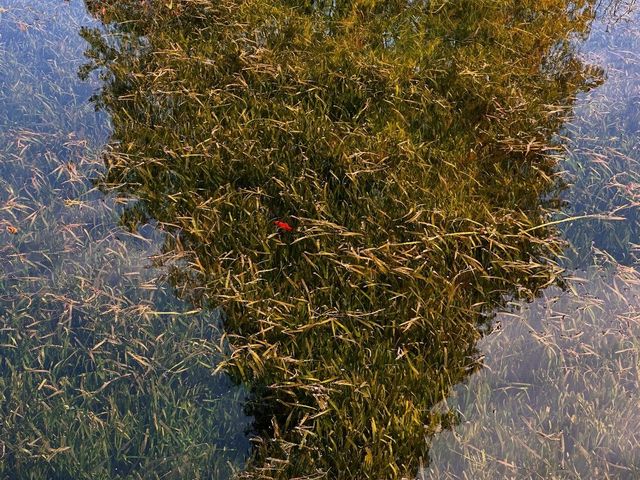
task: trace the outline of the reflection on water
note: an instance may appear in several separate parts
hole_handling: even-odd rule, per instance
[[[100,83],[96,77],[82,83],[77,72],[87,60],[79,28],[99,25],[86,12],[83,2],[10,0],[0,3],[0,476],[8,478],[113,478],[128,475],[147,478],[148,472],[163,478],[225,477],[245,460],[249,446],[245,434],[251,420],[243,412],[245,392],[216,370],[218,359],[228,351],[222,338],[223,318],[218,310],[201,310],[178,298],[166,280],[169,266],[161,261],[165,235],[148,223],[132,231],[119,225],[122,208],[136,201],[98,192],[91,182],[104,168],[100,153],[111,132],[108,117],[88,100]]]
[[[568,254],[568,269],[590,264],[589,250],[593,247],[604,250],[619,262],[629,265],[636,262],[635,248],[640,234],[638,208],[640,197],[640,146],[637,141],[640,130],[640,82],[638,78],[640,67],[638,26],[640,22],[635,1],[627,8],[617,12],[605,12],[601,21],[594,24],[589,38],[580,48],[586,60],[605,69],[607,81],[599,87],[581,95],[574,112],[574,118],[565,126],[566,147],[567,151],[561,162],[569,187],[565,193],[568,213],[572,215],[595,214],[611,214],[621,218],[614,222],[576,223],[565,229],[565,236],[571,240],[572,248]]]
[[[431,456],[424,477],[636,476],[638,436],[629,428],[637,414],[636,292],[636,133],[635,34],[630,23],[593,22],[591,2],[548,1],[381,2],[265,0],[85,1],[94,22],[79,2],[10,0],[0,7],[0,408],[0,476],[37,479],[128,478],[224,478],[245,465],[249,452],[246,430],[257,436],[245,478],[407,478]],[[557,277],[553,258],[561,251],[546,214],[558,189],[549,152],[557,137],[566,136],[564,212],[574,216],[604,213],[624,220],[558,224],[572,244],[565,259],[584,280],[568,279],[569,291],[550,288],[528,306],[515,299],[534,298]],[[584,58],[607,69],[607,81],[598,89],[600,73],[575,56],[578,41],[591,31]],[[478,329],[510,298],[514,309],[494,318],[495,332],[482,340]],[[288,232],[274,227],[284,219],[292,225]],[[576,112],[572,123],[562,121],[566,111]],[[78,69],[90,79],[79,83]]]
[[[458,425],[435,436],[431,443],[430,464],[421,474],[421,478],[629,478],[640,477],[640,435],[637,430],[640,401],[639,338],[640,265],[637,255],[640,242],[638,208],[640,177],[639,161],[640,79],[640,13],[637,5],[629,4],[628,8],[604,14],[593,26],[589,39],[580,47],[587,60],[606,69],[606,83],[580,96],[574,116],[565,129],[567,150],[560,161],[569,184],[564,196],[569,215],[604,214],[620,217],[617,221],[583,221],[563,226],[563,232],[570,243],[566,259],[568,290],[550,289],[530,304],[515,303],[512,310],[496,316],[495,331],[480,342],[483,369],[453,391],[453,395],[437,407],[455,413],[459,420]]]
[[[546,224],[546,198],[557,189],[548,149],[577,93],[597,84],[599,75],[576,59],[569,40],[588,32],[592,10],[574,2],[428,2],[284,1],[213,2],[185,0],[174,3],[123,1],[91,8],[123,36],[116,47],[98,32],[85,32],[91,57],[106,82],[98,99],[114,125],[100,188],[130,193],[142,201],[123,212],[123,221],[134,226],[151,218],[171,234],[163,249],[166,259],[185,255],[188,261],[172,271],[172,281],[180,290],[197,287],[201,297],[225,309],[235,350],[226,365],[237,379],[250,387],[258,441],[246,478],[402,478],[414,474],[429,452],[424,439],[453,420],[432,410],[452,386],[474,372],[478,327],[505,298],[532,296],[556,277],[552,257],[560,250]],[[289,232],[273,226],[282,219],[293,225]]]

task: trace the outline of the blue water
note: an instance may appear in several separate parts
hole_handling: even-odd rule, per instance
[[[132,231],[118,222],[124,206],[137,201],[99,192],[93,182],[103,169],[102,154],[108,147],[110,132],[109,118],[90,101],[102,84],[96,74],[82,81],[77,73],[87,61],[84,53],[87,46],[80,34],[81,28],[105,28],[88,13],[83,2],[55,0],[3,0],[0,4],[0,371],[6,380],[0,381],[0,412],[24,409],[23,413],[0,419],[0,475],[26,475],[47,471],[15,466],[29,458],[38,458],[49,449],[62,448],[53,455],[49,475],[71,475],[75,478],[99,478],[107,472],[145,475],[145,465],[157,465],[157,474],[181,468],[179,459],[171,459],[170,449],[199,449],[198,442],[215,443],[221,466],[213,470],[222,478],[233,468],[241,468],[249,453],[248,431],[253,420],[244,413],[247,393],[215,368],[224,352],[222,312],[192,303],[187,294],[176,292],[167,279],[171,264],[163,260],[162,247],[168,237],[155,225],[143,225]],[[118,444],[104,424],[79,421],[56,398],[45,395],[47,383],[64,381],[69,378],[68,392],[77,392],[84,385],[123,385],[109,393],[109,389],[79,407],[83,415],[114,415],[109,408],[140,416],[127,434],[133,442],[145,442],[150,457],[144,461],[127,457],[137,453]],[[175,439],[157,433],[155,438],[143,438],[163,411],[148,392],[157,387],[169,393],[175,384],[176,404],[192,409],[203,418],[202,432],[195,426],[176,424]],[[137,369],[135,358],[152,358],[155,363],[151,380],[126,373]],[[179,361],[200,361],[202,378],[181,378]],[[28,368],[41,369],[36,385],[17,392],[14,386],[33,379]],[[152,354],[142,344],[147,335],[158,351]],[[220,351],[197,349],[197,345],[222,345]],[[46,417],[60,407],[60,424]],[[144,393],[132,402],[128,394],[138,389]],[[73,352],[70,357],[57,358],[56,350]],[[68,434],[55,430],[64,427],[73,429]],[[22,443],[18,453],[18,437],[33,443]],[[168,413],[166,423],[179,416]],[[67,342],[77,342],[77,353]],[[20,357],[20,346],[30,349]],[[19,407],[11,403],[22,395]]]

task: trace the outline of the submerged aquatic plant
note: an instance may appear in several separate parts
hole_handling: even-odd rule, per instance
[[[570,36],[586,32],[592,15],[588,4],[513,2],[406,3],[402,2],[232,2],[181,1],[174,5],[182,15],[169,15],[165,4],[155,2],[150,15],[120,3],[111,5],[113,18],[122,22],[123,44],[114,47],[90,33],[91,55],[108,80],[99,100],[114,121],[113,149],[104,157],[108,168],[101,188],[117,188],[141,198],[140,215],[160,221],[176,238],[167,248],[192,255],[191,267],[198,275],[176,275],[176,288],[183,292],[198,284],[200,301],[222,307],[228,312],[227,333],[235,350],[224,366],[252,390],[258,440],[249,477],[397,478],[413,473],[426,457],[426,436],[445,420],[430,412],[431,407],[471,371],[478,326],[492,309],[510,295],[531,295],[556,278],[552,258],[560,246],[547,227],[543,197],[556,188],[550,142],[578,90],[588,83],[587,70],[571,55]],[[269,230],[263,219],[297,211],[298,235],[291,243],[262,233]]]
[[[255,448],[246,478],[400,478],[414,476],[428,455],[426,437],[456,420],[431,409],[478,366],[476,343],[493,310],[511,297],[531,297],[556,280],[558,269],[553,260],[562,245],[548,224],[548,199],[558,190],[552,141],[578,92],[592,84],[592,72],[574,57],[570,41],[588,31],[592,13],[590,1],[468,0],[457,2],[200,0],[87,2],[88,9],[108,23],[109,33],[86,29],[83,34],[90,45],[87,54],[105,82],[95,104],[109,113],[114,130],[104,156],[105,172],[95,181],[104,192],[140,199],[121,215],[121,224],[133,230],[152,219],[168,234],[158,263],[170,265],[175,292],[196,306],[225,309],[225,339],[216,343],[198,335],[199,354],[231,344],[219,366],[251,390],[250,412],[254,417]],[[295,236],[276,235],[268,219],[283,218],[295,211]],[[185,383],[194,375],[213,375],[200,355],[179,371]],[[206,472],[210,456],[192,457],[187,450],[179,453]],[[142,477],[135,457],[125,456],[123,466]],[[177,350],[190,335],[176,326]],[[168,390],[159,390],[148,397],[161,403]],[[144,370],[144,362],[128,357],[124,360]],[[182,408],[172,403],[168,415]]]
[[[148,224],[131,233],[117,224],[124,206],[132,200],[99,194],[90,180],[102,169],[100,150],[109,130],[106,115],[97,112],[88,100],[93,86],[79,81],[76,70],[83,64],[84,41],[79,37],[77,23],[90,21],[81,3],[50,1],[6,0],[0,9],[0,242],[0,479],[64,480],[132,478],[227,478],[245,462],[249,446],[244,433],[250,421],[241,410],[247,393],[216,370],[222,317],[217,310],[201,312],[177,298],[165,279],[167,272],[155,259],[164,240],[161,233]],[[29,27],[24,31],[17,25],[21,22]]]

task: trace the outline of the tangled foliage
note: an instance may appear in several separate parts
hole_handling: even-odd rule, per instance
[[[588,1],[544,0],[379,1],[207,0],[86,2],[109,25],[109,34],[88,30],[83,33],[92,46],[87,53],[105,81],[96,103],[110,114],[114,128],[99,187],[135,195],[139,200],[120,220],[132,228],[153,218],[169,232],[164,254],[190,258],[172,273],[176,290],[194,302],[223,308],[228,318],[224,328],[234,349],[222,366],[251,390],[257,440],[246,478],[400,478],[412,476],[427,457],[426,437],[455,419],[430,409],[471,372],[480,328],[494,308],[511,296],[531,296],[555,280],[557,271],[552,260],[561,245],[546,225],[548,202],[558,187],[551,156],[552,140],[578,91],[592,85],[595,75],[572,55],[571,40],[587,31],[593,14]],[[289,222],[295,229],[289,233],[273,226],[276,220]]]
[[[167,248],[192,253],[191,267],[175,274],[178,289],[197,291],[199,299],[224,308],[228,314],[227,330],[235,350],[225,366],[253,389],[257,431],[261,436],[248,477],[398,478],[412,473],[426,457],[425,436],[448,420],[429,412],[451,386],[466,377],[483,315],[510,295],[531,295],[554,280],[555,270],[549,260],[559,247],[546,227],[544,198],[557,187],[549,154],[552,138],[577,91],[593,82],[593,73],[579,64],[571,53],[571,37],[585,32],[591,19],[590,5],[556,1],[373,2],[247,1],[148,3],[141,9],[116,4],[110,12],[123,35],[116,44],[92,35],[93,57],[108,81],[98,101],[111,113],[115,129],[103,185],[134,193],[141,201],[126,217],[127,222],[156,218],[176,234]],[[296,227],[292,233],[277,231],[271,222],[285,218]]]

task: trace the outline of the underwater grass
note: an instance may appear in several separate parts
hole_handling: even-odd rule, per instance
[[[530,305],[514,305],[513,312],[498,314],[494,333],[483,340],[483,369],[468,382],[455,388],[447,400],[435,409],[458,418],[456,424],[450,431],[443,431],[431,441],[430,463],[418,478],[424,479],[493,478],[549,478],[578,479],[594,477],[603,479],[636,478],[640,473],[640,438],[637,433],[639,380],[638,369],[638,270],[615,263],[612,258],[600,255],[597,264],[571,278],[571,290],[548,289]]]
[[[430,463],[419,478],[603,478],[638,478],[640,442],[636,429],[639,398],[638,353],[638,218],[637,214],[638,136],[638,99],[635,95],[640,81],[637,58],[639,10],[636,2],[617,5],[620,16],[614,11],[602,16],[593,26],[588,41],[581,46],[581,56],[602,67],[608,80],[600,86],[578,97],[573,116],[564,127],[566,152],[558,161],[569,186],[563,193],[565,214],[599,214],[623,218],[616,222],[586,221],[581,224],[566,224],[561,227],[569,245],[560,260],[565,268],[566,289],[548,288],[533,303],[514,302],[508,311],[497,314],[491,333],[480,342],[482,370],[454,390],[436,409],[458,418],[451,431],[442,431],[430,441]]]
[[[171,236],[164,253],[188,258],[189,265],[174,269],[174,288],[196,304],[220,307],[227,313],[226,336],[234,351],[221,366],[251,390],[256,439],[253,460],[243,478],[409,478],[427,461],[429,435],[455,420],[431,409],[478,366],[476,344],[494,309],[512,297],[534,298],[540,289],[555,282],[559,271],[553,260],[563,245],[547,222],[559,184],[555,170],[555,138],[577,93],[598,84],[601,72],[582,64],[573,53],[575,41],[587,34],[594,12],[589,2],[421,2],[238,2],[181,1],[87,4],[120,35],[115,39],[87,29],[85,37],[93,47],[88,52],[106,83],[96,103],[111,115],[113,131],[100,189],[121,191],[141,200],[123,215],[123,225],[155,219]],[[278,230],[273,221],[289,222],[293,232]]]
[[[564,194],[567,213],[573,215],[598,213],[618,216],[625,220],[618,222],[593,222],[589,226],[573,225],[566,229],[565,235],[571,239],[572,249],[567,254],[573,264],[579,264],[581,259],[588,263],[592,247],[605,251],[623,265],[637,264],[637,256],[634,245],[638,243],[640,220],[638,216],[638,190],[639,178],[638,133],[640,129],[640,97],[638,93],[638,55],[635,53],[640,45],[640,37],[635,27],[638,21],[637,2],[629,2],[623,10],[626,14],[607,27],[608,23],[602,22],[592,34],[583,55],[606,69],[606,82],[598,88],[587,93],[579,101],[574,120],[568,122],[563,133],[567,150],[561,164],[564,170],[564,177],[570,186]]]
[[[96,114],[88,99],[94,85],[78,82],[77,71],[85,60],[77,23],[90,21],[81,7],[54,1],[30,6],[19,0],[4,3],[0,17],[1,44],[0,169],[0,479],[225,478],[244,464],[249,446],[244,433],[250,422],[242,410],[247,393],[215,368],[219,352],[226,348],[221,338],[222,312],[214,310],[205,313],[178,299],[166,280],[167,270],[158,266],[164,235],[148,224],[131,233],[117,224],[124,207],[133,200],[100,194],[90,180],[105,168],[99,153],[109,128],[104,115]]]
[[[3,222],[19,231],[3,230],[0,345],[3,421],[0,425],[0,476],[26,478],[216,478],[291,479],[414,478],[429,461],[430,436],[459,423],[455,412],[438,408],[453,388],[480,368],[478,342],[489,329],[495,310],[517,299],[533,299],[559,278],[557,259],[564,247],[553,216],[562,186],[556,167],[562,150],[558,140],[577,95],[602,82],[602,72],[577,57],[575,47],[587,35],[595,15],[594,2],[479,0],[452,2],[341,1],[335,2],[196,0],[87,2],[86,7],[105,26],[83,29],[90,64],[80,70],[88,79],[95,68],[103,88],[92,99],[112,124],[107,148],[86,149],[81,139],[56,155],[47,154],[54,142],[40,132],[15,130],[4,146]],[[15,126],[34,121],[30,110],[11,107],[0,112]],[[254,449],[246,470],[244,434],[251,420]],[[571,216],[596,213],[615,217],[619,210],[567,212]],[[17,105],[28,104],[17,88],[10,96]],[[34,189],[13,191],[26,178]],[[60,103],[34,111],[57,111]],[[48,162],[28,164],[42,155]]]

